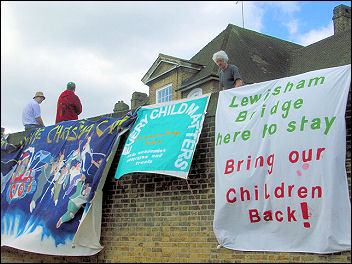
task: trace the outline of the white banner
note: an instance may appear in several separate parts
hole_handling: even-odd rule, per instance
[[[220,92],[216,114],[215,141],[215,208],[213,228],[220,246],[234,250],[255,251],[332,253],[351,249],[351,210],[345,166],[346,144],[345,113],[347,98],[351,80],[351,65],[313,71],[294,76],[240,87]]]

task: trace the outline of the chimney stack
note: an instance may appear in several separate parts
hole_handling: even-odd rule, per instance
[[[131,109],[134,109],[140,106],[147,105],[149,104],[149,98],[147,94],[145,93],[139,92],[135,92],[132,94],[131,105]]]
[[[351,29],[351,7],[345,6],[347,5],[340,5],[334,8],[334,14],[333,18],[334,24],[334,34],[344,32]]]
[[[127,111],[129,110],[129,106],[122,101],[118,101],[115,105],[113,111],[115,113],[117,113]]]

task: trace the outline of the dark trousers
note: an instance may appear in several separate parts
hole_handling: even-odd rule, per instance
[[[35,124],[26,124],[25,126],[24,124],[25,130],[25,131],[29,131],[40,127],[42,126],[38,124],[39,125]]]

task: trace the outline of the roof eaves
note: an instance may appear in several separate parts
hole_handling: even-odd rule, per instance
[[[199,79],[198,79],[190,83],[184,84],[181,85],[180,88],[175,89],[175,91],[181,91],[189,89],[194,87],[195,86],[199,85],[205,82],[213,79],[214,80],[219,80],[219,77],[217,75],[211,74]]]
[[[186,60],[166,55],[160,53],[158,57],[151,67],[150,67],[148,71],[143,77],[141,80],[144,84],[146,84],[155,79],[179,67],[189,68],[192,69],[200,71],[201,69],[205,67],[204,65]],[[166,63],[175,65],[175,66],[153,78],[150,78],[158,67],[162,62]]]

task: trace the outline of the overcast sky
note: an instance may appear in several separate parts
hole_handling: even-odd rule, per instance
[[[174,1],[121,1],[53,1],[1,1],[1,127],[5,127],[5,133],[23,131],[22,112],[24,105],[32,99],[36,91],[42,91],[47,98],[40,106],[45,126],[54,125],[55,121],[57,98],[66,88],[67,82],[72,81],[76,83],[76,94],[80,97],[84,110],[78,119],[92,117],[112,112],[116,102],[122,100],[129,105],[133,91],[148,93],[148,87],[143,84],[141,80],[160,53],[188,60],[225,29],[229,23],[243,27],[242,1]],[[244,0],[243,4],[245,28],[305,46],[333,35],[333,8],[341,4],[351,6],[349,1],[248,2]]]

